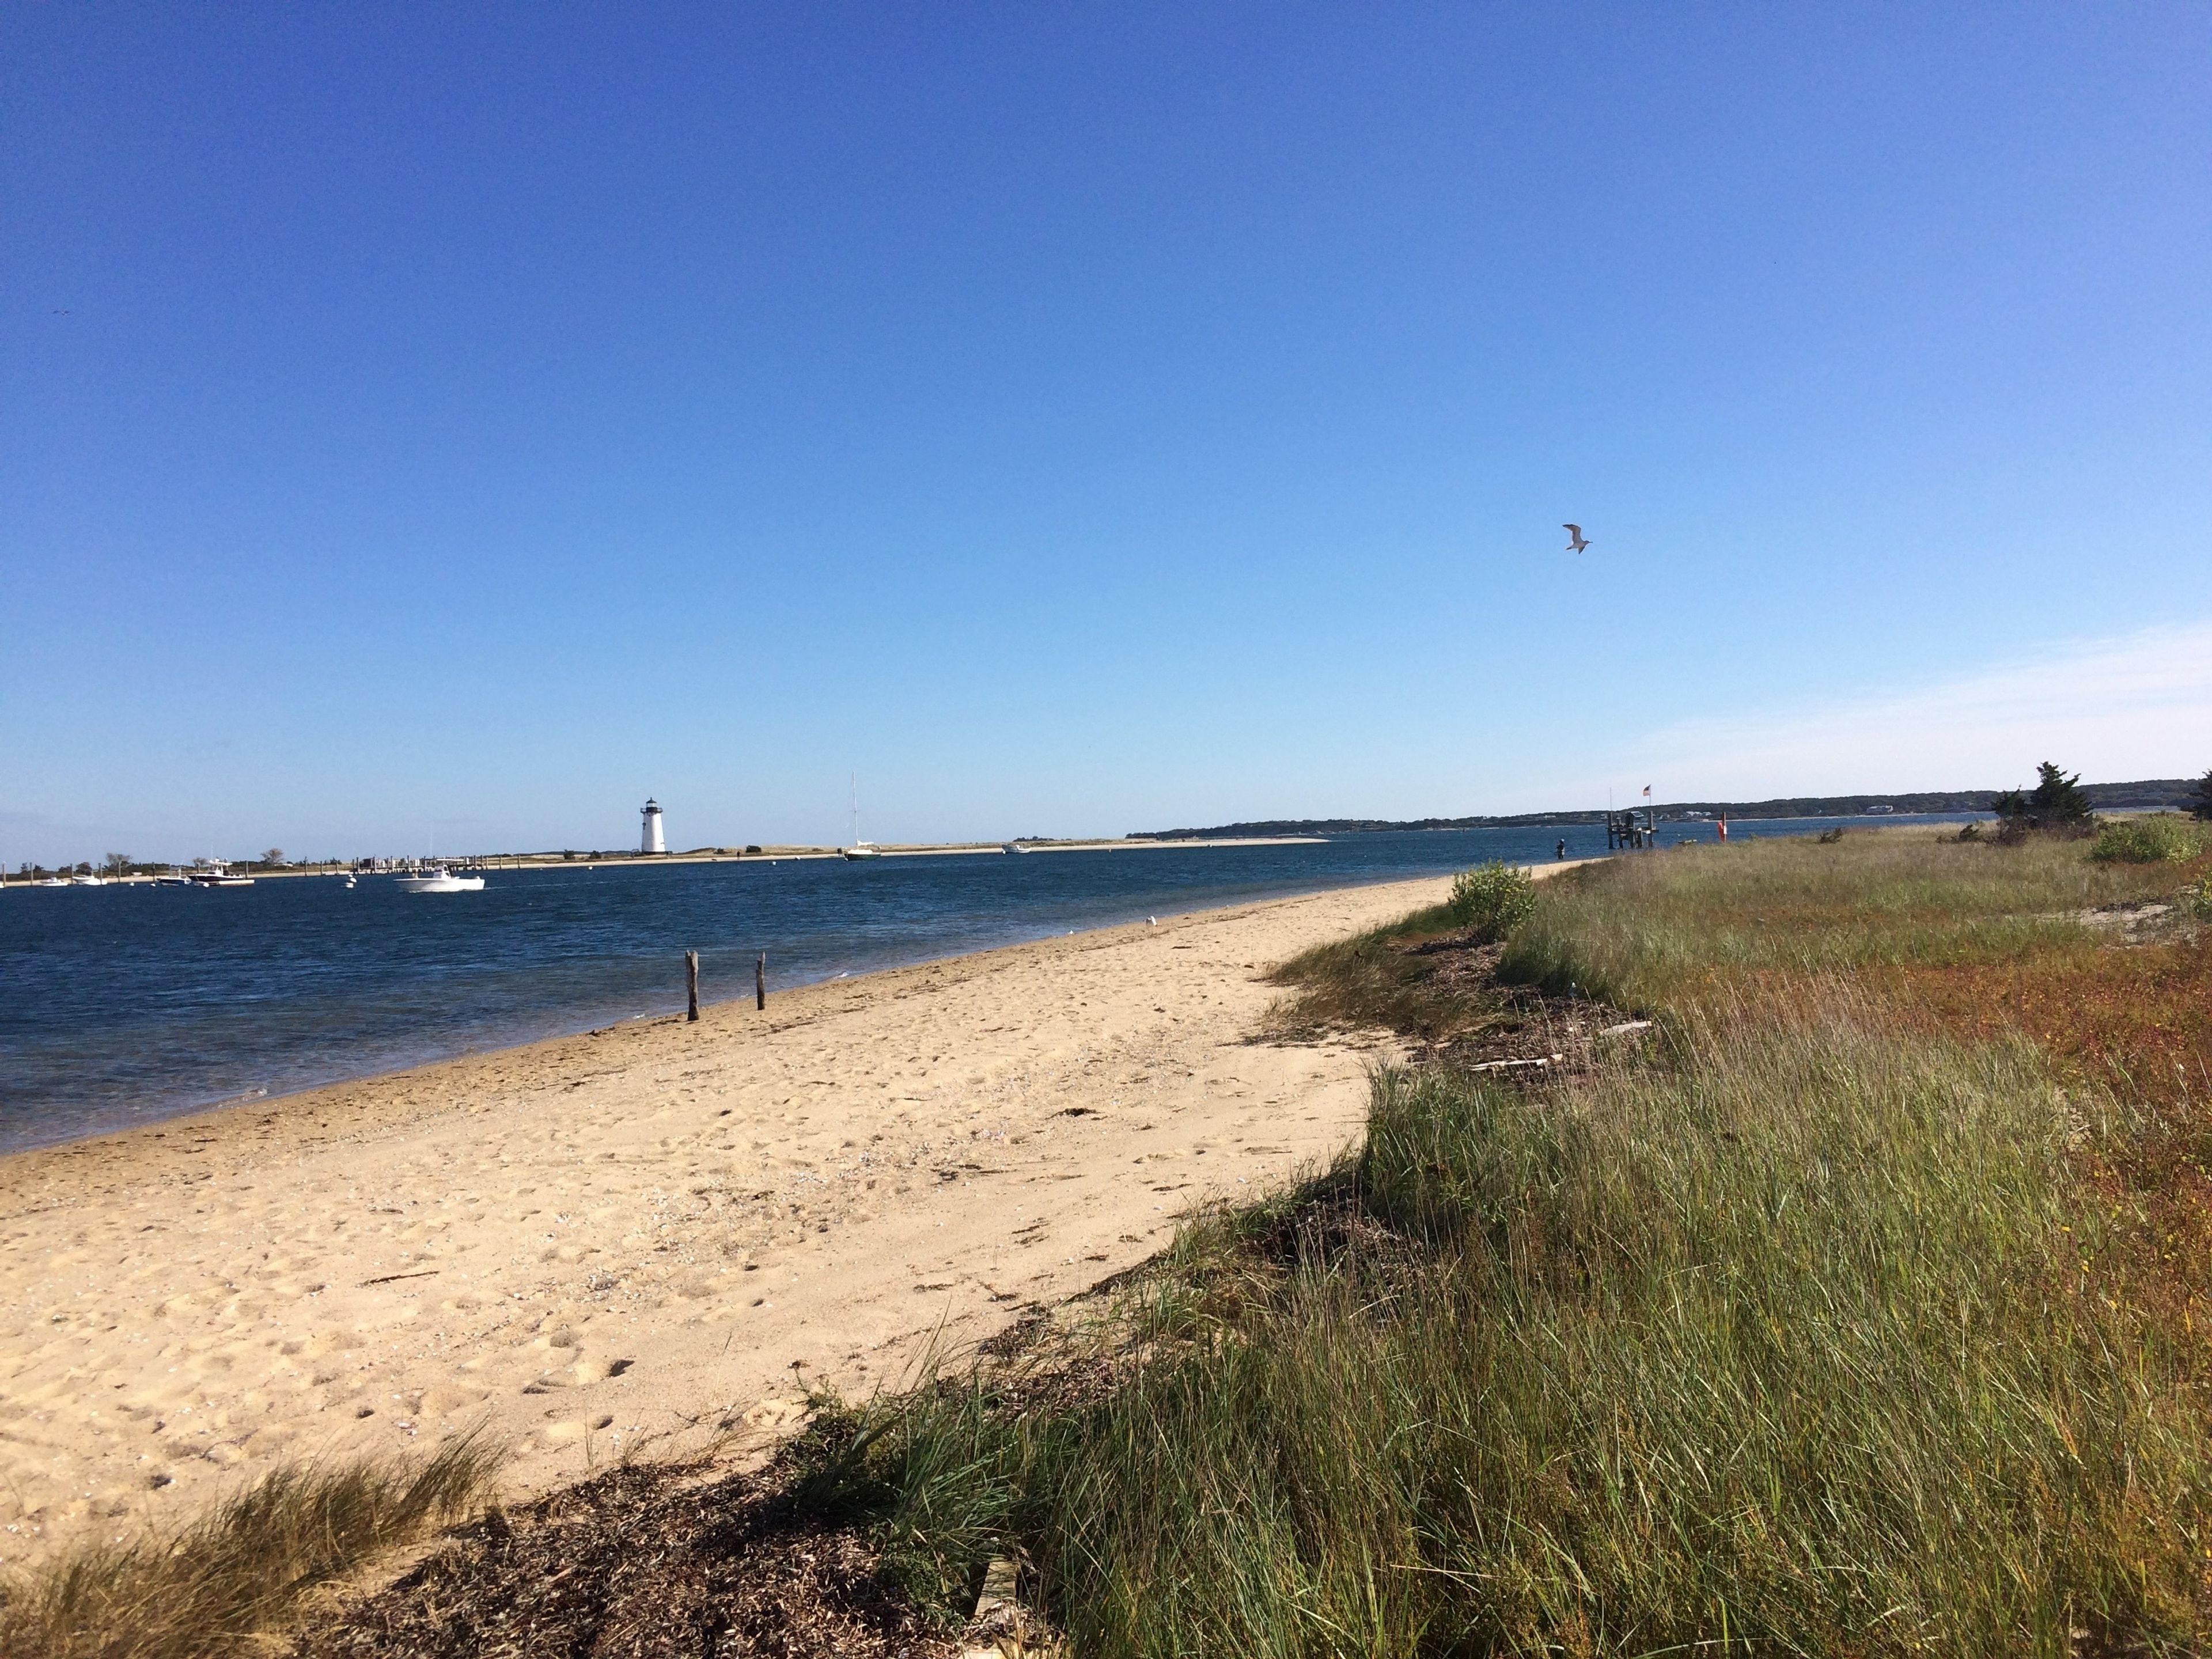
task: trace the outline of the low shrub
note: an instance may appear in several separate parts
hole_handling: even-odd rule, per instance
[[[1534,882],[1525,871],[1494,860],[1456,875],[1447,908],[1455,922],[1492,939],[1503,939],[1529,917],[1536,905]]]
[[[2175,814],[2160,813],[2151,816],[2105,820],[2100,825],[2089,856],[2101,862],[2137,863],[2179,862],[2195,856],[2204,848],[2203,833],[2187,820]]]

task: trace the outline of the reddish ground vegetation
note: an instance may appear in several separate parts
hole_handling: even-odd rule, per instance
[[[1875,969],[1867,976],[1876,988],[1960,1034],[1980,1036],[2015,1030],[2038,1042],[2063,1073],[2105,1083],[2126,1097],[2189,1117],[2205,1113],[2212,1101],[2212,940],[2195,940],[2057,953],[1999,963]]]
[[[2006,963],[1877,969],[1866,975],[1872,987],[1908,1016],[1965,1036],[2015,1031],[2030,1038],[2049,1056],[2060,1077],[2108,1088],[2126,1110],[2121,1133],[2089,1143],[2081,1154],[2087,1175],[2112,1206],[2112,1256],[2081,1267],[2108,1279],[2115,1292],[2156,1314],[2179,1346],[2193,1353],[2201,1375],[2212,1379],[2212,941],[2201,933],[2189,940],[2055,952]]]

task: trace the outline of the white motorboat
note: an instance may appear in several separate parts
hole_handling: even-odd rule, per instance
[[[1010,854],[1027,854],[1030,849],[1017,842],[1011,842],[1002,845],[1001,853]]]
[[[40,879],[35,884],[43,888],[64,888],[72,884],[70,878],[57,876]]]
[[[86,886],[99,887],[107,884],[105,879],[96,875],[82,874],[71,877],[70,884],[76,886]]]
[[[228,888],[254,885],[254,878],[234,873],[223,866],[217,866],[192,872],[190,878],[193,885],[204,888]]]
[[[152,884],[163,887],[187,888],[193,884],[191,878],[173,867],[169,872],[154,877]]]
[[[398,878],[396,884],[400,891],[407,893],[447,893],[483,890],[485,885],[483,876],[474,874],[456,874],[443,865],[432,864]]]

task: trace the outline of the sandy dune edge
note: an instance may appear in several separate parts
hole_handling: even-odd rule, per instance
[[[1361,1121],[1367,1052],[1249,1042],[1274,993],[1259,974],[1288,954],[1443,897],[1447,884],[1429,879],[1273,901],[1056,939],[778,995],[766,1016],[731,1003],[702,1018],[632,1024],[0,1160],[0,1562],[20,1563],[60,1540],[189,1512],[282,1455],[428,1443],[483,1419],[519,1449],[510,1485],[528,1492],[570,1480],[647,1434],[708,1431],[729,1419],[766,1432],[795,1415],[795,1377],[859,1391],[898,1376],[933,1333],[965,1343],[1152,1255],[1193,1200],[1284,1175],[1336,1152]]]

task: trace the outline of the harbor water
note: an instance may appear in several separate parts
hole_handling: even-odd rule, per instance
[[[1600,826],[1343,835],[1322,842],[890,857],[870,862],[763,860],[491,871],[481,893],[408,896],[389,877],[264,878],[251,887],[207,890],[137,885],[0,891],[0,1152],[50,1144],[242,1098],[258,1099],[471,1052],[683,1009],[685,950],[701,951],[702,996],[709,1001],[751,995],[755,953],[766,951],[774,989],[1087,929],[1285,895],[1449,872],[1486,860],[1548,862],[1563,836],[1571,858],[1604,853]],[[1732,837],[1812,833],[1838,819],[1735,821]],[[1711,824],[1662,824],[1661,842],[1713,837]]]

